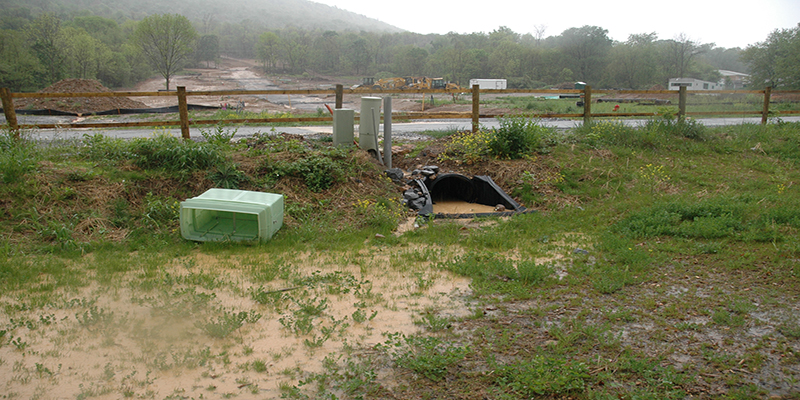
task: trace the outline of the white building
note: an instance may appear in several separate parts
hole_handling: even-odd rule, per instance
[[[477,85],[479,86],[479,89],[507,89],[507,79],[470,79],[469,84],[470,87]]]
[[[719,70],[719,72],[722,77],[720,84],[729,89],[741,89],[747,86],[747,81],[750,75],[734,71],[726,70]]]
[[[669,78],[669,83],[668,90],[679,90],[681,86],[686,86],[688,91],[716,90],[720,90],[724,89],[724,85],[717,82],[711,82],[693,78]]]

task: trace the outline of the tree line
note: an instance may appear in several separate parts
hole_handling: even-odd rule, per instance
[[[64,78],[95,78],[109,88],[129,87],[157,73],[164,77],[167,88],[171,76],[185,67],[214,67],[221,56],[256,59],[266,72],[280,74],[320,74],[351,77],[434,76],[465,86],[474,78],[506,78],[511,88],[541,88],[576,81],[586,82],[597,88],[647,89],[658,86],[665,87],[669,78],[689,77],[712,81],[720,81],[719,69],[753,73],[755,86],[764,87],[763,81],[776,87],[799,88],[800,79],[792,78],[800,47],[799,28],[776,31],[765,40],[745,48],[720,48],[711,43],[701,43],[683,35],[663,40],[655,33],[633,34],[624,43],[610,39],[606,29],[596,26],[571,27],[557,35],[546,36],[544,27],[537,27],[536,34],[519,34],[503,26],[488,33],[427,35],[405,32],[399,33],[317,30],[295,28],[267,29],[252,20],[218,23],[210,14],[195,22],[177,14],[152,15],[139,21],[110,19],[83,12],[69,17],[43,13],[35,16],[25,8],[7,9],[0,19],[0,86],[16,91],[35,91]]]

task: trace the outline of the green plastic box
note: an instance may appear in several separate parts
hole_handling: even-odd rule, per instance
[[[242,241],[256,241],[266,242],[279,230],[283,222],[284,200],[282,195],[270,193],[228,189],[221,189],[215,188],[207,191],[199,196],[181,202],[180,216],[181,234],[186,239],[196,241],[219,241],[223,240]]]

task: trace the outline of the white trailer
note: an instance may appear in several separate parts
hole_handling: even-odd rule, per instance
[[[507,89],[507,79],[470,79],[469,84],[470,88],[475,85],[479,85],[479,89]]]

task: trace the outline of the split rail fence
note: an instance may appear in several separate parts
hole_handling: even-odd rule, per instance
[[[187,97],[194,96],[282,95],[335,95],[335,107],[342,108],[344,94],[422,94],[424,99],[427,94],[447,93],[453,95],[462,94],[463,90],[446,89],[372,90],[344,89],[342,85],[337,85],[335,89],[287,90],[245,90],[187,91],[185,87],[178,87],[176,91],[158,92],[44,93],[12,93],[6,88],[0,88],[0,96],[8,128],[17,132],[22,129],[153,127],[180,126],[182,138],[190,139],[189,129],[191,125],[201,126],[222,123],[249,123],[332,122],[332,117],[265,118],[251,118],[216,120],[189,120]],[[90,97],[147,97],[152,96],[177,96],[179,120],[130,122],[39,124],[18,124],[13,102],[13,98],[67,98]],[[582,118],[585,124],[589,124],[596,117],[654,117],[653,113],[632,113],[628,112],[592,113],[592,98],[594,94],[638,95],[645,94],[670,95],[678,97],[677,121],[682,121],[688,116],[761,115],[761,123],[766,124],[771,113],[770,100],[773,93],[771,88],[760,90],[729,90],[706,92],[716,94],[752,94],[764,96],[762,110],[744,111],[719,111],[687,112],[687,87],[681,87],[679,91],[669,90],[594,90],[588,85],[583,89],[540,90],[522,89],[480,89],[477,84],[471,88],[472,112],[404,112],[391,115],[393,120],[450,119],[471,119],[473,132],[479,130],[479,119],[501,117],[506,114],[480,113],[480,94],[531,94],[560,96],[565,94],[581,100],[584,110],[579,113],[525,113],[536,118]],[[781,115],[800,114],[800,111],[780,111]],[[781,91],[780,94],[796,94],[800,98],[800,91]]]

